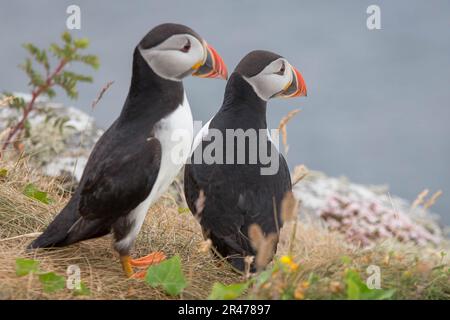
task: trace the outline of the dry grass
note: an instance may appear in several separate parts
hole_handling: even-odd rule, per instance
[[[290,120],[297,114],[302,110],[299,109],[295,109],[291,111],[285,116],[280,120],[278,128],[281,132],[282,136],[282,142],[284,146],[285,154],[287,154],[288,153],[289,147],[287,143],[288,134],[287,133],[287,125]]]
[[[69,299],[74,297],[69,290],[63,290],[57,293],[44,294],[37,277],[18,277],[15,273],[15,259],[20,258],[31,258],[40,261],[41,269],[65,275],[67,267],[72,264],[76,264],[80,267],[82,280],[91,289],[90,299],[170,299],[161,291],[150,287],[141,280],[126,279],[121,269],[118,257],[112,249],[110,237],[88,241],[64,248],[41,250],[28,252],[24,249],[36,235],[36,232],[42,231],[68,199],[66,194],[60,187],[60,181],[41,177],[27,167],[23,161],[16,165],[0,163],[0,168],[8,169],[8,176],[0,182],[0,299]],[[175,200],[168,193],[150,211],[135,246],[134,255],[139,256],[152,251],[162,250],[169,256],[179,254],[182,258],[184,272],[190,285],[183,292],[182,298],[191,299],[201,299],[207,297],[214,282],[218,281],[226,283],[238,281],[240,277],[224,264],[219,262],[208,252],[201,250],[203,239],[197,222],[189,212],[180,214]],[[43,204],[22,194],[23,187],[31,181],[49,194],[54,201],[52,205]]]
[[[345,244],[344,238],[340,235],[324,229],[318,221],[311,221],[304,223],[298,223],[292,221],[286,223],[282,229],[276,258],[279,263],[283,261],[280,257],[288,257],[292,260],[291,271],[273,271],[268,281],[263,285],[250,292],[250,297],[260,299],[278,299],[282,298],[295,299],[349,299],[346,284],[346,271],[352,270],[358,273],[364,282],[369,275],[367,270],[371,266],[380,266],[381,288],[396,290],[391,299],[450,299],[450,279],[449,248],[419,247],[413,244],[400,243],[394,240],[385,241],[370,248],[363,249],[355,246]]]
[[[415,200],[412,204],[410,209],[414,209],[421,205],[423,205],[423,209],[428,209],[432,207],[443,193],[441,190],[440,190],[436,192],[427,200],[426,198],[429,193],[429,189],[425,189],[420,193],[419,193]]]
[[[125,279],[118,258],[112,249],[110,237],[88,241],[64,248],[27,252],[25,248],[38,232],[42,231],[68,199],[68,192],[62,188],[62,181],[43,177],[26,166],[25,160],[15,163],[0,161],[0,169],[8,169],[7,176],[0,178],[0,299],[171,299],[161,290],[151,288],[143,280]],[[296,220],[286,222],[281,231],[276,260],[288,254],[299,268],[295,272],[280,280],[277,275],[262,288],[250,288],[246,295],[251,297],[277,299],[288,286],[298,286],[293,297],[311,299],[345,298],[343,274],[346,268],[356,268],[364,276],[367,265],[376,264],[382,267],[383,286],[394,287],[397,291],[396,298],[450,298],[450,285],[445,273],[433,274],[435,266],[448,264],[448,256],[442,257],[438,248],[423,248],[392,242],[364,250],[347,244],[339,234],[329,231],[319,223],[305,220],[300,223]],[[188,286],[179,298],[192,299],[203,299],[208,296],[215,282],[232,283],[244,281],[244,276],[237,274],[226,264],[215,259],[208,249],[211,244],[203,239],[196,219],[186,210],[179,210],[177,190],[167,194],[151,209],[137,241],[133,255],[139,256],[161,249],[170,257],[178,253],[181,257],[183,270],[188,280]],[[80,267],[82,280],[92,292],[89,296],[75,296],[67,289],[50,294],[44,292],[36,276],[17,277],[15,273],[15,262],[17,258],[31,258],[39,261],[42,270],[64,275],[69,265],[76,264]],[[47,205],[23,195],[22,190],[30,182],[47,192],[53,200],[53,204]],[[315,284],[309,283],[312,273],[320,279]],[[349,257],[351,265],[342,263],[342,257]],[[404,279],[406,273],[410,273],[410,278]],[[296,208],[295,204],[284,208]]]
[[[114,82],[115,81],[108,81],[101,89],[98,95],[94,101],[92,102],[91,107],[93,109],[95,109],[96,106],[102,98],[106,91],[111,87]]]

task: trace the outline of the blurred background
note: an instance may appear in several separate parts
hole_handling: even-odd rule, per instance
[[[92,114],[101,127],[107,128],[119,114],[129,87],[133,49],[144,34],[157,24],[165,22],[178,22],[192,27],[219,51],[231,71],[246,53],[255,49],[267,49],[281,54],[302,72],[308,87],[308,98],[270,101],[268,111],[269,127],[276,127],[283,116],[295,108],[303,109],[288,125],[289,152],[287,158],[291,168],[299,163],[333,176],[345,175],[355,182],[367,184],[388,184],[393,193],[412,200],[425,188],[435,191],[442,189],[444,194],[433,208],[450,224],[450,138],[450,1],[434,1],[432,5],[423,1],[281,1],[143,1],[115,2],[102,0],[92,1],[27,1],[0,1],[0,90],[28,92],[26,75],[16,67],[25,59],[26,52],[20,45],[29,41],[42,48],[58,40],[66,25],[66,8],[73,3],[81,7],[81,30],[70,31],[77,37],[88,37],[91,41],[89,51],[101,57],[101,68],[95,72],[74,65],[74,70],[94,75],[94,84],[81,84],[79,100],[71,101],[59,94],[57,100]],[[225,85],[224,81],[207,81],[190,77],[184,82],[195,120],[208,121],[220,106]],[[371,3],[381,7],[381,30],[368,30],[366,26],[367,8]],[[92,113],[89,107],[101,88],[112,79],[113,84]]]

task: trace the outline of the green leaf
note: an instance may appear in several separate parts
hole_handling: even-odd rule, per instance
[[[39,51],[39,50],[36,46],[31,43],[26,43],[22,45],[24,46],[23,47],[32,55],[36,55]]]
[[[100,64],[98,57],[94,55],[83,55],[85,56],[81,56],[76,60],[78,60],[84,63],[89,65],[95,69],[98,69]]]
[[[190,212],[189,208],[185,207],[179,207],[178,209],[178,213],[181,214],[188,213]]]
[[[91,76],[86,76],[69,71],[64,71],[62,74],[64,78],[69,79],[67,80],[72,80],[84,82],[92,82],[93,80]]]
[[[387,300],[392,299],[396,291],[395,289],[385,289],[387,290],[380,289],[371,290],[373,291],[373,294],[371,295],[371,299],[378,300]]]
[[[46,50],[41,50],[31,43],[27,43],[22,46],[36,59],[36,61],[43,65],[46,70],[48,71],[50,67],[49,64]]]
[[[87,296],[91,294],[90,290],[82,281],[80,284],[80,289],[75,289],[73,292],[74,295],[77,296]]]
[[[88,76],[81,75],[70,71],[64,71],[64,72],[54,77],[54,82],[58,85],[65,90],[66,93],[69,97],[70,98],[74,99],[78,97],[78,92],[76,88],[77,83],[78,81],[85,82],[92,82],[92,77]]]
[[[83,49],[87,48],[89,45],[89,40],[86,38],[82,38],[78,39],[75,39],[74,41],[74,45],[76,48]]]
[[[43,286],[43,288],[44,292],[49,293],[55,292],[65,288],[66,284],[66,281],[64,277],[56,274],[53,272],[47,272],[49,273],[40,274],[39,276],[39,280]]]
[[[34,273],[38,271],[39,265],[39,261],[38,261],[31,259],[18,258],[15,262],[16,264],[16,275],[19,276],[24,276],[29,274],[30,273]]]
[[[27,185],[26,186],[23,192],[23,194],[29,197],[35,199],[46,204],[50,204],[52,201],[53,200],[49,198],[47,192],[41,191],[34,185],[31,183]]]
[[[347,288],[347,299],[352,300],[357,300],[361,299],[362,294],[361,293],[362,288],[364,284],[362,282],[358,274],[354,271],[347,271],[345,280]]]
[[[386,289],[388,290],[380,289],[372,289],[368,288],[366,284],[361,279],[359,273],[353,270],[347,270],[345,276],[345,281],[347,288],[347,299],[352,300],[380,300],[391,299],[395,292],[395,289]]]
[[[347,265],[351,264],[351,260],[352,261],[350,257],[348,256],[342,256],[341,258],[341,262],[346,265]]]
[[[30,58],[27,58],[24,63],[21,67],[27,74],[30,79],[29,84],[30,84],[36,87],[43,86],[45,83],[42,76],[37,72],[33,69],[32,62]]]
[[[49,98],[51,98],[55,97],[56,93],[55,90],[51,89],[53,88],[48,87],[44,92]]]
[[[76,49],[74,48],[73,47],[71,44],[67,43],[62,50],[64,59],[67,59],[65,60],[70,61],[74,59]]]
[[[148,268],[145,280],[151,286],[155,288],[161,286],[165,291],[168,295],[174,296],[180,294],[185,287],[187,286],[187,282],[181,268],[181,262],[180,257],[177,255],[156,265],[152,266]]]
[[[4,178],[7,177],[8,171],[7,169],[3,168],[1,168],[0,171],[0,178]]]
[[[249,283],[248,282],[242,283],[238,283],[227,285],[215,282],[213,286],[212,290],[208,298],[210,300],[231,300],[236,299],[242,295],[248,287]]]
[[[51,44],[50,49],[49,49],[55,56],[59,58],[63,58],[64,56],[64,51],[61,47],[56,44],[52,43],[54,44]]]
[[[61,35],[63,41],[67,43],[70,43],[72,41],[72,37],[69,32],[67,32],[67,31],[63,33],[62,36]]]

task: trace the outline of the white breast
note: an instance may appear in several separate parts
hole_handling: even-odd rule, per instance
[[[211,118],[201,129],[196,135],[193,142],[192,147],[191,154],[192,154],[204,138],[208,135],[209,131],[209,125],[213,118]]]
[[[119,247],[123,246],[125,247],[130,246],[130,243],[134,241],[143,223],[149,207],[166,191],[181,169],[190,154],[191,150],[193,135],[193,120],[189,104],[185,93],[184,95],[183,102],[178,108],[165,118],[161,119],[155,126],[155,136],[160,142],[162,148],[161,163],[157,178],[151,191],[147,198],[140,204],[129,214],[128,218],[133,225],[132,229],[128,235],[115,245]]]

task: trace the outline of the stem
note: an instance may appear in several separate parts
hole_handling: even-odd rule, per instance
[[[32,93],[32,97],[30,101],[24,110],[21,120],[15,125],[9,133],[2,147],[0,154],[0,158],[8,146],[16,135],[21,133],[24,127],[25,122],[27,119],[30,113],[33,109],[37,98],[46,90],[54,85],[53,78],[60,73],[67,63],[68,62],[66,59],[62,59],[59,63],[57,67],[46,79],[45,84],[41,86],[36,88]]]
[[[296,219],[293,225],[293,229],[291,235],[289,243],[288,254],[288,255],[292,257],[293,256],[294,242],[295,242],[297,229],[298,217],[296,217]]]

